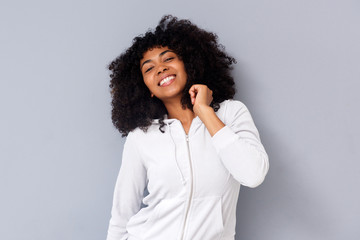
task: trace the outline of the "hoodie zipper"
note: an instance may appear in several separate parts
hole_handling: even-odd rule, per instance
[[[181,237],[180,239],[183,240],[184,238],[184,234],[185,230],[190,207],[191,205],[192,198],[193,192],[193,171],[191,157],[190,152],[189,141],[189,137],[187,133],[186,135],[186,139],[188,154],[190,169],[190,193],[188,202],[185,214],[185,217],[182,230]]]

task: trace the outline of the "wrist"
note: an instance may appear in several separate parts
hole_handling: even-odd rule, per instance
[[[203,106],[202,108],[198,108],[199,112],[198,111],[197,115],[204,124],[209,132],[211,136],[212,136],[222,128],[226,125],[218,118],[218,117],[212,107],[208,106]]]
[[[199,116],[200,119],[202,119],[202,118],[215,113],[213,109],[213,108],[208,105],[204,105],[206,104],[202,105],[199,105],[195,107],[194,106],[194,111],[197,116]]]

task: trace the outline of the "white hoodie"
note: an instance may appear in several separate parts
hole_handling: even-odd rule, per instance
[[[220,104],[220,108],[216,113],[226,126],[221,129],[212,137],[201,120],[197,117],[193,119],[187,136],[180,121],[176,119],[165,119],[164,133],[160,132],[157,119],[145,133],[138,128],[129,133],[125,143],[120,171],[116,183],[107,240],[234,240],[236,217],[236,208],[240,185],[255,187],[262,183],[269,167],[268,157],[261,142],[260,138],[249,111],[243,103],[233,100],[226,100]],[[144,198],[144,190],[147,186],[148,194]],[[146,207],[141,208],[142,202]]]

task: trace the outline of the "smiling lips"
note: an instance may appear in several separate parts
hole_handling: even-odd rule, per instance
[[[168,76],[161,80],[159,84],[160,87],[164,87],[170,85],[175,79],[175,75],[171,75],[169,76]]]

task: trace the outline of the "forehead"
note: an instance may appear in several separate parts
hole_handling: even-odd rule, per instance
[[[171,50],[167,47],[155,47],[153,48],[152,48],[143,53],[143,57],[140,61],[141,63],[147,60],[159,57],[159,55],[163,52],[167,50]]]

